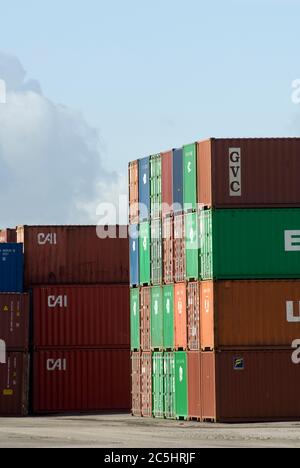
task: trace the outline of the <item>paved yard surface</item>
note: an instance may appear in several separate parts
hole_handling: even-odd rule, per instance
[[[112,416],[97,416],[55,417],[16,419],[6,419],[0,418],[0,448],[7,447],[99,447],[120,449],[124,448],[191,448],[214,447],[300,447],[300,423],[293,423],[242,425],[217,425],[138,419],[125,415],[116,415]]]

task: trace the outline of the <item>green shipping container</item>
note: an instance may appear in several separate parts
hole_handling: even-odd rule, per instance
[[[300,278],[300,209],[294,208],[292,209],[259,209],[211,210],[200,212],[201,265],[202,279],[277,279]]]
[[[156,219],[151,221],[151,281],[153,285],[160,285],[162,282],[162,223],[160,219]]]
[[[197,144],[191,144],[183,147],[184,173],[184,203],[186,211],[191,209],[195,210],[197,207]]]
[[[151,290],[151,346],[152,350],[163,350],[164,345],[163,340],[163,306],[162,287],[152,287]]]
[[[132,351],[139,350],[140,348],[140,312],[139,289],[131,289],[130,297],[131,317],[131,349]]]
[[[165,417],[168,419],[176,419],[175,394],[175,352],[168,352],[164,354],[164,401]]]
[[[170,350],[174,349],[175,344],[174,341],[174,285],[163,286],[163,324],[164,346],[164,350],[170,349]]]
[[[151,276],[150,253],[150,225],[148,222],[140,223],[139,253],[140,259],[140,285],[150,285],[151,281]]]
[[[187,352],[175,352],[175,390],[176,412],[176,419],[188,419],[188,379],[187,356]]]
[[[153,353],[152,370],[152,381],[153,403],[153,416],[156,418],[164,418],[164,358],[163,353]]]
[[[150,162],[150,188],[151,210],[151,219],[159,218],[161,214],[162,204],[162,169],[161,154],[151,156]]]
[[[190,213],[185,215],[185,230],[186,262],[186,279],[189,280],[195,279],[196,281],[200,276],[200,270],[199,247],[198,219],[198,213]]]

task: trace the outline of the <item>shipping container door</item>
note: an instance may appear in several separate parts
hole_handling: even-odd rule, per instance
[[[151,346],[152,350],[163,350],[163,308],[162,287],[153,287],[151,290]]]
[[[131,361],[132,363],[132,415],[139,417],[141,416],[141,358],[140,353],[132,353]]]
[[[150,224],[147,222],[140,224],[140,232],[139,245],[140,267],[140,285],[150,285],[151,281],[151,276],[150,253]]]
[[[137,225],[132,225],[129,227],[130,245],[130,282],[131,286],[135,286],[139,285],[139,226]]]
[[[6,363],[0,363],[0,416],[12,416],[16,417],[21,416],[27,416],[28,412],[28,400],[29,378],[29,357],[28,353],[8,351],[6,353]]]
[[[164,350],[170,349],[174,349],[174,290],[174,285],[163,286],[163,305],[164,323],[163,327],[164,335]]]
[[[173,152],[173,207],[174,213],[183,212],[183,149],[174,149]]]
[[[152,381],[153,391],[153,416],[156,418],[164,418],[164,370],[163,353],[153,353],[153,360],[152,369],[153,377]]]
[[[200,287],[199,282],[193,282],[188,284],[187,291],[187,311],[188,333],[188,349],[191,351],[200,351]]]
[[[151,220],[151,279],[153,285],[158,285],[162,283],[162,225],[160,219]]]
[[[197,280],[199,277],[199,245],[198,222],[198,217],[197,213],[190,213],[185,216],[185,237],[186,259],[186,280]]]
[[[213,279],[214,275],[213,268],[213,224],[212,210],[202,210],[199,215],[199,221],[200,253],[200,262],[201,278],[203,281]]]
[[[197,206],[197,151],[196,144],[192,144],[184,146],[183,152],[184,172],[184,199],[185,211],[196,210]]]
[[[141,348],[143,352],[151,352],[151,324],[150,326],[151,320],[151,289],[148,287],[142,287],[140,297],[140,310],[141,332]]]
[[[187,315],[186,292],[186,283],[175,284],[175,304],[174,308],[175,320],[175,349],[180,350],[187,350]]]
[[[164,354],[164,401],[165,417],[168,419],[176,419],[175,390],[175,356],[174,352],[168,352]]]
[[[194,419],[200,421],[202,417],[201,406],[201,394],[200,390],[201,374],[201,352],[188,352],[188,402],[189,418]]]
[[[140,221],[149,220],[150,216],[150,157],[143,158],[139,162],[139,191],[140,217]]]
[[[176,419],[188,419],[188,378],[187,357],[187,353],[183,352],[175,352],[175,375],[176,397]]]
[[[140,318],[139,307],[140,309],[139,300],[139,289],[132,289],[131,292],[130,302],[131,310],[131,349],[132,351],[139,350],[140,348]]]
[[[158,219],[161,215],[162,191],[162,174],[161,159],[161,155],[157,154],[152,156],[150,162],[150,175],[151,185],[150,183],[151,189],[150,193],[151,199],[151,219]]]
[[[142,353],[141,368],[141,393],[142,417],[152,418],[152,352]]]

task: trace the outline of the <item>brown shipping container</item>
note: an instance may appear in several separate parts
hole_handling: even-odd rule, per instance
[[[139,220],[139,205],[138,207],[139,199],[139,171],[138,160],[133,162],[129,163],[129,216],[130,224],[138,224]]]
[[[152,418],[152,353],[146,352],[148,353],[142,353],[141,358],[141,412],[143,417]]]
[[[148,287],[142,287],[140,294],[140,304],[141,338],[141,350],[145,352],[151,352],[151,328],[150,324],[151,310],[151,289]]]
[[[185,246],[185,234],[184,219],[184,215],[180,214],[174,216],[174,276],[175,282],[181,282],[185,280],[185,251],[186,253]]]
[[[244,139],[212,139],[204,141],[198,143],[198,202],[207,206],[211,206],[216,208],[237,207],[300,207],[300,186],[299,182],[300,164],[300,138],[268,138],[252,139],[246,138]]]
[[[132,415],[139,417],[141,416],[141,357],[140,353],[136,352],[132,354],[131,358],[132,368]]]
[[[41,350],[34,353],[33,400],[33,407],[36,414],[54,413],[107,412],[123,411],[129,413],[131,405],[130,401],[131,373],[130,352],[126,350],[77,350]]]
[[[0,230],[0,243],[16,243],[17,239],[17,236],[16,229],[2,229],[4,230]]]
[[[200,385],[201,381],[201,352],[188,352],[187,357],[188,355],[188,401],[189,419],[201,421],[202,417],[201,408]]]
[[[218,422],[258,422],[279,421],[300,420],[300,401],[299,397],[300,375],[300,366],[293,363],[292,358],[293,349],[277,350],[225,351],[214,353],[210,352],[202,353],[201,378],[202,414],[204,420],[212,420]]]
[[[254,347],[290,347],[295,338],[300,338],[300,280],[284,281],[275,281],[223,281],[215,282],[209,281],[201,283],[201,346],[202,350],[211,349]]]
[[[25,288],[35,285],[54,284],[83,284],[120,283],[129,284],[129,246],[126,226],[111,226],[107,228],[107,234],[116,238],[99,239],[97,231],[103,236],[104,227],[93,226],[22,226],[17,228],[17,241],[24,244],[25,264]]]
[[[33,292],[33,316],[34,332],[33,343],[35,347],[41,347],[45,348],[54,347],[60,348],[65,347],[71,347],[122,348],[129,349],[130,344],[129,289],[127,285],[73,286],[61,286],[34,287]]]
[[[0,363],[0,416],[26,416],[28,413],[28,399],[29,377],[29,356],[27,353],[19,352],[7,351],[6,356],[6,363],[4,364]]]
[[[188,283],[187,290],[187,310],[188,332],[188,349],[191,351],[200,351],[200,282],[192,282]]]
[[[186,292],[186,283],[175,284],[174,299],[174,310],[175,332],[175,350],[187,350],[187,315]]]
[[[173,209],[172,207],[173,203],[173,151],[169,151],[161,154],[162,162],[162,213],[163,217],[172,213]]]
[[[26,351],[29,346],[29,294],[0,294],[0,339],[4,341],[7,349],[20,350]]]
[[[165,284],[172,284],[174,280],[174,258],[173,254],[174,250],[174,222],[172,216],[167,216],[163,221],[163,275]]]

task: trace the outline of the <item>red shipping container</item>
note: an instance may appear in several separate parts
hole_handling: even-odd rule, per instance
[[[300,207],[300,186],[299,182],[300,164],[300,138],[260,138],[254,139],[246,138],[244,139],[212,139],[199,142],[198,147],[198,202],[207,206],[212,206],[216,208],[253,207]]]
[[[192,282],[188,283],[187,290],[187,310],[188,332],[188,349],[191,351],[200,351],[200,282]]]
[[[132,369],[132,415],[134,416],[141,417],[141,356],[139,352],[134,352],[131,357]]]
[[[187,350],[187,315],[186,292],[186,283],[175,284],[174,295],[174,311],[175,333],[175,350]]]
[[[172,216],[167,216],[163,221],[163,276],[165,284],[172,284],[174,280],[174,254],[173,256],[174,250],[174,222]]]
[[[16,243],[17,239],[17,236],[16,229],[2,229],[4,230],[0,230],[0,243]]]
[[[98,286],[53,286],[37,287],[33,289],[33,312],[34,334],[34,346],[47,348],[52,347],[60,348],[65,347],[125,348],[129,349],[130,344],[129,287],[121,285],[102,285]]]
[[[53,284],[104,284],[119,283],[129,284],[129,255],[128,228],[124,226],[111,226],[106,228],[94,226],[22,226],[17,228],[17,241],[24,244],[25,266],[24,280],[26,288],[36,285]],[[104,237],[105,231],[110,238],[102,239],[98,237],[97,232]]]
[[[19,352],[7,351],[6,356],[6,363],[4,364],[0,363],[0,416],[26,416],[28,413],[28,400],[29,378],[29,356],[27,353]]]
[[[300,401],[299,397],[300,375],[300,369],[299,364],[294,364],[292,358],[294,350],[292,348],[285,350],[254,350],[210,352],[202,352],[201,357],[201,389],[202,411],[203,420],[232,423],[237,422],[258,422],[300,420]],[[297,351],[297,359],[300,351]]]
[[[130,352],[126,350],[85,350],[40,350],[34,353],[33,405],[34,413],[39,414],[55,413],[106,412],[130,412],[130,389],[131,385],[130,378]]]
[[[201,352],[187,352],[188,362],[188,404],[189,418],[193,420],[202,421],[201,400],[201,393],[200,389],[201,379]]]
[[[7,349],[16,350],[27,350],[29,346],[29,294],[0,294],[0,339],[4,341]]]
[[[151,352],[151,328],[150,324],[151,312],[151,289],[148,287],[142,287],[140,294],[140,304],[141,336],[141,350],[145,352]]]
[[[173,209],[173,151],[169,151],[161,154],[162,168],[162,213],[163,217],[172,213]]]
[[[185,266],[186,262],[186,255],[185,234],[185,230],[184,215],[180,214],[174,216],[174,276],[175,282],[181,282],[185,280],[186,268]]]
[[[151,351],[146,353],[142,353],[141,358],[141,409],[142,417],[146,417],[151,418],[152,416],[152,355]]]

